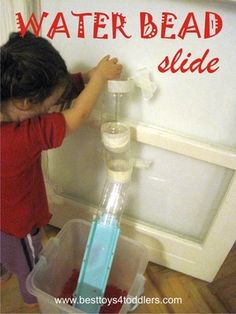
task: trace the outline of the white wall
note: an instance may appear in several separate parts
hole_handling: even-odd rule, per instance
[[[102,0],[80,1],[48,1],[42,0],[42,10],[51,13],[44,24],[44,33],[45,36],[57,11],[63,11],[67,20],[72,38],[68,40],[63,33],[55,36],[53,43],[66,60],[70,70],[85,70],[96,63],[99,58],[108,53],[116,55],[125,66],[126,75],[132,75],[140,68],[144,66],[150,70],[152,78],[158,82],[158,92],[151,102],[144,102],[137,88],[130,97],[128,106],[124,106],[122,115],[129,118],[167,129],[217,145],[230,146],[233,150],[236,145],[236,113],[235,70],[236,56],[235,25],[236,4],[229,2],[205,1],[192,1],[136,0],[131,2]],[[126,215],[149,224],[156,225],[176,233],[199,240],[203,239],[214,216],[232,174],[230,170],[142,144],[135,144],[134,150],[136,155],[153,161],[152,167],[147,170],[134,170],[133,183]],[[49,171],[51,179],[63,188],[65,194],[97,204],[103,183],[104,173],[99,133],[94,129],[83,128],[74,136],[67,139],[63,148],[49,153]],[[183,41],[179,39],[172,41],[156,38],[144,41],[138,37],[138,15],[140,11],[150,11],[159,23],[162,10],[175,13],[179,18],[176,24],[177,29],[188,12],[194,11],[200,22],[205,11],[217,12],[222,18],[224,23],[223,29],[219,35],[208,40],[200,40],[191,35]],[[132,33],[134,38],[130,40],[120,38],[116,39],[100,40],[91,38],[91,21],[85,24],[89,34],[85,40],[76,38],[77,28],[76,19],[71,16],[71,10],[82,12],[102,11],[108,14],[113,11],[125,14],[127,18],[127,32]],[[198,57],[209,47],[211,57],[220,57],[220,69],[213,74],[186,74],[159,73],[156,68],[166,54],[173,55],[180,47]],[[100,103],[96,109],[102,108]]]
[[[0,42],[1,45],[5,43],[8,39],[9,35],[9,33],[15,31],[13,32],[18,31],[16,20],[15,13],[20,12],[26,21],[34,10],[36,17],[39,11],[39,0],[1,0],[0,5],[0,27],[1,31]]]
[[[42,0],[42,9],[50,13],[44,23],[44,35],[48,30],[56,12],[62,11],[66,18],[71,35],[70,39],[66,38],[65,34],[56,35],[53,41],[54,45],[59,49],[71,69],[83,69],[96,64],[97,60],[105,54],[117,55],[125,67],[125,71],[127,75],[135,74],[136,70],[145,66],[150,70],[152,77],[158,82],[158,93],[154,99],[148,103],[143,102],[138,92],[134,93],[129,103],[129,107],[124,109],[124,114],[129,117],[205,140],[213,143],[235,147],[236,143],[236,115],[236,94],[235,89],[236,75],[235,71],[236,53],[235,29],[236,25],[236,4],[229,2],[208,1],[154,0],[136,0],[131,2],[118,0],[114,1],[103,0],[79,1],[67,0],[48,1]],[[201,32],[203,31],[203,20],[205,11],[212,11],[218,13],[223,18],[223,29],[218,35],[209,39],[197,39],[195,35],[187,35],[185,39],[167,40],[158,37],[148,40],[140,39],[138,18],[141,11],[146,11],[152,13],[158,25],[160,25],[162,11],[174,12],[178,17],[173,30],[178,31],[188,12],[193,11],[196,16]],[[86,19],[86,39],[76,38],[77,30],[77,19],[71,15],[71,10],[78,12],[92,12],[99,11],[107,13],[114,12],[122,12],[126,17],[126,32],[132,34],[133,38],[129,40],[124,38],[111,39],[110,20],[103,32],[109,34],[110,40],[92,39],[92,18]],[[213,74],[204,73],[200,75],[196,73],[166,73],[162,74],[156,70],[157,66],[167,54],[173,56],[179,48],[183,48],[186,53],[191,52],[193,56],[199,57],[209,48],[209,60],[215,57],[220,57],[220,69]]]

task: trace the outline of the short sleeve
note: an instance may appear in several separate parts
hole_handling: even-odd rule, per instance
[[[41,150],[46,150],[51,148],[55,148],[61,146],[66,133],[66,126],[64,116],[60,113],[51,113],[45,114],[28,120],[28,141],[30,141],[32,145],[38,144]]]

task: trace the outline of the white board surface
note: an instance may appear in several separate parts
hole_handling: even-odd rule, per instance
[[[134,75],[139,69],[145,67],[150,71],[151,78],[158,83],[157,92],[150,102],[143,101],[139,88],[135,88],[125,105],[121,109],[121,116],[126,118],[143,122],[148,125],[164,128],[205,142],[236,149],[236,73],[235,69],[236,59],[236,42],[235,38],[236,20],[236,4],[232,2],[210,1],[136,0],[131,2],[102,0],[98,1],[51,1],[42,0],[41,10],[50,13],[43,25],[43,34],[45,38],[57,11],[63,12],[72,38],[66,38],[65,34],[57,34],[52,42],[65,59],[71,71],[84,71],[95,65],[100,58],[108,53],[117,56],[125,69],[124,78]],[[146,170],[135,170],[129,204],[125,214],[132,218],[199,241],[203,240],[214,217],[232,175],[230,170],[142,144],[135,144],[136,156],[154,161],[152,167]],[[98,203],[105,176],[99,132],[84,127],[78,134],[66,140],[64,147],[49,153],[49,170],[50,178],[63,189],[64,193],[77,199],[96,204]],[[139,32],[139,14],[143,11],[152,13],[158,25],[161,20],[161,12],[172,12],[178,16],[174,29],[178,30],[189,11],[194,12],[202,33],[205,11],[217,12],[223,20],[223,29],[218,35],[209,39],[198,39],[192,34],[183,39],[165,40],[158,37],[147,40],[141,39]],[[93,19],[88,18],[85,23],[86,39],[77,38],[77,20],[71,16],[71,10],[78,12],[104,12],[109,15],[113,12],[122,12],[126,17],[126,31],[133,36],[130,40],[118,36],[115,40],[111,38],[111,24],[108,22],[103,34],[108,33],[108,40],[92,38]],[[221,67],[214,74],[204,73],[159,73],[157,66],[167,54],[172,57],[180,47],[197,58],[210,48],[210,58],[219,57]],[[104,95],[96,109],[101,110],[103,101],[109,108],[108,98]]]

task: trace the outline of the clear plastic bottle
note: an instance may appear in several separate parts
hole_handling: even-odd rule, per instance
[[[106,96],[106,100],[103,106],[102,118],[102,122],[110,121],[117,122],[119,119],[120,115],[123,110],[121,107],[126,105],[125,104],[127,99],[127,96],[131,89],[131,81],[129,80],[109,80],[108,82]]]
[[[112,180],[116,182],[124,183],[129,181],[131,177],[132,171],[132,162],[130,148],[130,128],[125,124],[118,122],[107,122],[101,126],[102,141],[104,145],[104,154],[108,177]]]
[[[100,201],[98,212],[98,217],[101,222],[107,226],[113,224],[115,219],[117,224],[119,224],[121,216],[125,207],[127,196],[129,184],[129,182],[127,182],[123,183],[114,181],[108,176],[108,177],[105,183],[103,191],[101,200]]]
[[[107,169],[107,177],[102,194],[97,215],[92,224],[88,239],[81,269],[75,293],[76,296],[83,296],[84,298],[94,296],[103,297],[105,290],[120,232],[119,223],[125,206],[128,189],[132,171],[132,164],[130,150],[130,128],[125,124],[115,121],[111,121],[101,125],[101,129],[102,141],[104,145],[105,165]],[[120,98],[120,92],[127,88],[127,83],[111,83],[114,96],[115,104],[118,109]],[[99,313],[100,304],[90,305],[76,304],[75,306],[85,312],[94,313]],[[117,108],[115,111],[116,119],[118,118]]]

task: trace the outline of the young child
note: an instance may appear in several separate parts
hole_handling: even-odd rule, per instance
[[[7,43],[1,47],[1,235],[1,273],[3,278],[10,272],[15,273],[18,278],[21,293],[26,305],[33,308],[37,303],[37,299],[26,290],[26,278],[37,261],[37,257],[41,249],[41,228],[49,222],[51,216],[49,212],[41,167],[41,151],[49,149],[59,147],[66,136],[76,131],[88,117],[107,81],[119,77],[122,67],[116,58],[104,57],[97,66],[85,74],[70,75],[63,59],[53,46],[45,39],[27,32],[23,39],[18,33],[12,33]],[[77,96],[72,107],[68,108],[61,112],[47,113],[56,105],[64,105],[70,101]],[[84,82],[88,84],[84,88]]]

